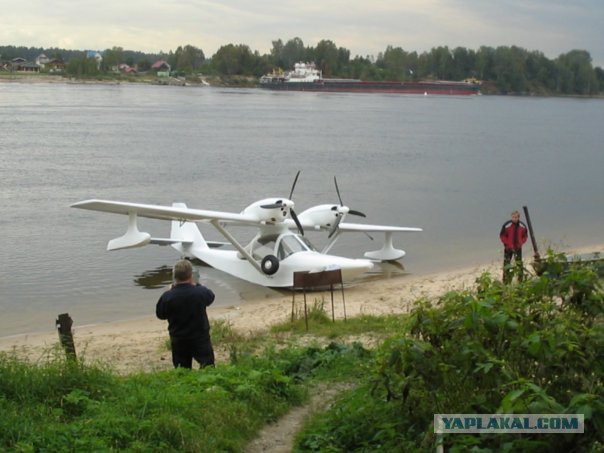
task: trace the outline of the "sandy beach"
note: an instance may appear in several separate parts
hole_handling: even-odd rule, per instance
[[[73,325],[74,339],[78,356],[88,362],[99,361],[107,363],[118,372],[125,373],[166,369],[171,367],[171,356],[166,347],[167,333],[167,323],[150,316],[140,319],[83,326]],[[498,261],[482,265],[426,275],[402,275],[384,279],[379,279],[345,287],[346,312],[348,317],[364,314],[392,314],[408,312],[415,301],[422,297],[435,298],[451,290],[466,289],[474,286],[476,278],[485,272],[490,272],[495,278],[499,278],[501,263]],[[279,295],[247,300],[241,305],[226,307],[210,307],[207,312],[211,320],[223,320],[229,323],[233,329],[242,334],[250,334],[264,331],[274,324],[286,321],[291,316],[292,296]],[[32,361],[44,360],[52,354],[63,353],[58,346],[58,335],[56,331],[0,338],[0,351],[13,352],[19,357]],[[334,295],[335,315],[337,319],[343,318],[343,307],[341,293],[335,290]],[[322,297],[329,305],[330,297],[329,292],[319,292],[306,295],[309,303]],[[577,254],[604,250],[604,244],[570,251],[566,253]],[[219,344],[215,344],[218,363],[226,361],[228,357],[225,351],[221,351]],[[295,298],[297,307],[302,308],[303,296],[298,292]]]

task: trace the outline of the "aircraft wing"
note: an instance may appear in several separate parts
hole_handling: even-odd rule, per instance
[[[422,228],[408,227],[387,226],[377,225],[364,224],[350,223],[343,222],[339,224],[339,230],[343,232],[385,232],[383,233],[392,232],[419,232],[423,231]]]
[[[217,211],[192,209],[184,207],[177,207],[134,203],[105,200],[91,199],[72,204],[71,207],[90,210],[126,215],[135,214],[140,217],[163,220],[169,220],[202,222],[219,221],[224,223],[228,223],[250,225],[259,225],[260,223],[257,218],[249,215]]]
[[[337,228],[342,232],[385,232],[383,233],[392,232],[420,232],[424,230],[422,228],[376,225],[341,222]],[[319,227],[314,223],[303,218],[299,220],[304,229],[313,230],[329,230],[329,227]],[[284,222],[290,229],[295,229],[296,226],[292,219],[285,219]]]

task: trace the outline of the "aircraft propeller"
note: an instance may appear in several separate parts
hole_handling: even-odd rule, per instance
[[[303,236],[304,232],[303,228],[293,208],[293,201],[290,206],[290,203],[285,203],[282,199],[275,202],[276,203],[265,205],[261,205],[261,208],[268,209],[272,209],[279,208],[283,209],[288,208],[290,216],[294,221],[298,229],[299,233]],[[300,172],[300,169],[296,175],[291,189],[289,197],[289,201],[291,201],[293,194]]]
[[[337,211],[336,220],[329,231],[328,238],[330,238],[337,232],[340,223],[345,215],[348,214],[354,215],[362,217],[366,217],[366,215],[359,211],[350,209],[344,205],[342,200],[337,182],[336,176],[334,176],[334,182],[339,201],[340,201],[340,206],[334,206],[331,210]]]

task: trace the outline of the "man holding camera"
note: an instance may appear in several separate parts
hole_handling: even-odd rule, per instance
[[[210,327],[206,309],[214,301],[215,295],[210,289],[194,281],[192,265],[188,260],[179,260],[174,267],[174,283],[171,289],[165,292],[158,301],[156,307],[156,314],[159,319],[168,320],[168,327],[171,343],[173,366],[192,369],[192,360],[194,359],[200,364],[200,368],[214,365],[214,354],[210,337]]]

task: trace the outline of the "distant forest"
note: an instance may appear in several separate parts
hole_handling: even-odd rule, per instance
[[[389,46],[376,56],[350,56],[350,50],[337,46],[332,40],[322,40],[315,46],[305,46],[302,40],[297,37],[284,42],[280,39],[273,41],[270,53],[262,55],[245,44],[228,44],[221,47],[208,59],[202,49],[191,45],[180,46],[174,51],[154,54],[128,50],[118,47],[101,51],[103,61],[100,68],[95,64],[87,64],[84,50],[70,50],[55,48],[33,48],[9,46],[0,46],[0,60],[9,60],[18,56],[32,61],[42,52],[50,58],[61,58],[66,64],[66,73],[77,76],[90,76],[109,71],[120,62],[137,67],[139,72],[148,71],[157,60],[166,60],[176,74],[185,76],[199,74],[218,76],[224,78],[257,77],[277,69],[290,70],[297,61],[314,62],[323,72],[324,77],[354,78],[365,80],[396,80],[400,81],[477,79],[483,82],[483,92],[507,94],[568,95],[601,95],[604,91],[604,69],[593,66],[590,53],[585,50],[572,50],[551,60],[539,51],[530,51],[517,46],[481,47],[476,50],[459,47],[452,49],[446,46],[435,47],[426,52],[407,51],[400,47]]]

